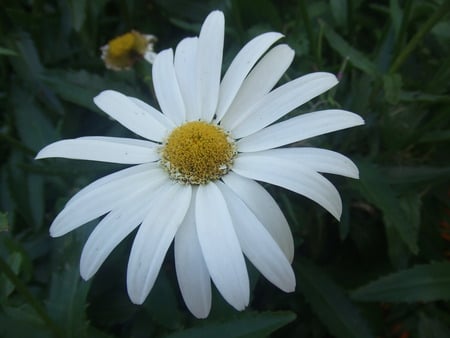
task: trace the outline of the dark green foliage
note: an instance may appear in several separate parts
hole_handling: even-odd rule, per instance
[[[443,0],[398,0],[382,1],[322,0],[318,1],[224,0],[193,1],[181,0],[102,0],[98,1],[76,0],[3,0],[0,12],[0,337],[137,337],[279,337],[347,338],[381,337],[442,338],[450,336],[450,161],[450,2]],[[48,227],[69,197],[94,179],[117,169],[114,165],[59,160],[35,161],[34,156],[44,145],[63,138],[97,135],[129,136],[127,131],[109,119],[94,106],[92,98],[104,89],[116,89],[156,105],[151,84],[151,66],[139,61],[130,71],[118,72],[107,70],[100,59],[100,47],[109,40],[132,29],[158,36],[157,51],[174,46],[181,38],[197,34],[202,21],[212,9],[222,9],[226,15],[225,65],[247,41],[263,31],[281,31],[285,36],[284,42],[296,50],[296,59],[281,82],[318,70],[336,73],[341,83],[321,97],[301,107],[292,114],[337,107],[355,112],[364,117],[367,125],[307,140],[308,144],[338,151],[354,159],[360,170],[360,180],[330,177],[342,195],[345,210],[339,224],[320,208],[304,198],[275,187],[268,187],[287,216],[295,238],[296,252],[293,265],[298,284],[296,292],[285,295],[251,269],[252,295],[249,309],[241,313],[233,311],[214,290],[212,313],[207,320],[196,320],[184,306],[175,277],[172,249],[168,254],[154,289],[143,306],[132,305],[126,293],[126,266],[133,234],[116,249],[91,281],[83,281],[79,275],[79,260],[81,249],[94,224],[89,224],[59,239],[49,238]]]

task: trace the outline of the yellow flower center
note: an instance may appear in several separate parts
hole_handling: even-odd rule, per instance
[[[234,142],[225,131],[218,126],[209,124],[202,121],[192,121],[184,124],[174,129],[169,136],[162,148],[161,155],[161,165],[168,171],[170,178],[182,183],[195,185],[209,183],[207,182],[218,180],[230,170],[236,153],[236,148]]]
[[[107,45],[102,47],[102,58],[104,61],[107,68],[117,70],[128,69],[137,61],[143,57],[148,52],[152,52],[154,43],[156,42],[156,38],[151,35],[144,35],[134,30],[130,32],[117,37],[110,41]]]
[[[112,40],[108,43],[108,52],[114,57],[118,57],[128,53],[133,49],[135,42],[136,38],[134,34],[132,33],[127,33],[125,34],[120,36]]]

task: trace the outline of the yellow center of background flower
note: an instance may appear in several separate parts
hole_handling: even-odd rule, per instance
[[[198,185],[207,183],[218,179],[227,173],[230,169],[234,158],[236,154],[236,149],[233,141],[224,130],[217,126],[201,121],[195,121],[186,123],[174,129],[167,139],[162,149],[161,156],[161,164],[168,172],[171,178],[182,183]]]
[[[132,33],[129,33],[122,35],[112,40],[108,43],[109,53],[114,57],[118,57],[128,53],[133,49],[135,42],[136,38]]]
[[[146,52],[153,50],[153,45],[156,40],[155,36],[148,35],[144,35],[134,30],[130,32],[119,36],[108,42],[108,45],[102,47],[102,58],[104,61],[107,68],[116,70],[129,69],[134,63],[142,58]]]

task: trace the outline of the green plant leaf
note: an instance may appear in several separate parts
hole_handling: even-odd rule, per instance
[[[347,21],[348,5],[348,1],[344,0],[330,0],[330,2],[331,12],[338,26],[343,27],[346,25]]]
[[[77,232],[66,236],[56,243],[55,264],[51,280],[49,297],[46,304],[49,313],[54,321],[61,325],[66,338],[87,338],[88,323],[86,317],[86,302],[87,296],[90,286],[90,282],[86,282],[81,279],[79,271],[79,262],[80,249],[83,243],[89,229],[84,228]]]
[[[73,0],[69,1],[69,3],[70,8],[71,6],[72,21],[72,25],[75,30],[79,32],[81,29],[84,23],[86,16],[86,0]]]
[[[442,131],[434,131],[427,133],[421,137],[418,141],[420,143],[427,143],[442,142],[449,141],[450,139],[450,130],[444,130]]]
[[[9,230],[8,213],[4,212],[0,212],[0,233]]]
[[[3,274],[1,274],[0,277],[0,300],[2,300],[6,298],[13,292],[15,288],[13,283]],[[8,256],[5,261],[10,267],[12,271],[16,274],[19,272],[22,261],[22,257],[20,253],[18,252],[11,252]]]
[[[58,139],[58,135],[55,129],[45,114],[40,108],[36,101],[32,96],[23,89],[19,87],[14,87],[12,93],[12,102],[14,106],[14,115],[17,128],[22,142],[30,149],[36,152],[48,144]]]
[[[352,298],[363,301],[400,302],[427,302],[439,300],[450,300],[450,262],[442,262],[440,263],[433,263],[426,265],[418,265],[412,268],[388,275],[359,288],[352,293]]]
[[[412,184],[437,183],[443,180],[448,180],[450,177],[450,167],[443,167],[421,166],[402,166],[398,167],[386,167],[381,169],[381,174],[386,177],[390,184],[406,184],[410,185]]]
[[[450,337],[450,331],[449,327],[442,322],[436,318],[430,318],[422,312],[419,317],[418,328],[418,338],[446,338]]]
[[[399,101],[402,85],[402,80],[401,76],[397,73],[393,73],[395,74],[387,74],[383,76],[383,83],[385,94],[386,100],[388,103],[395,104]]]
[[[55,337],[48,331],[47,331],[44,325],[33,309],[27,304],[22,304],[16,307],[8,306],[1,307],[4,315],[0,316],[0,337],[22,337],[45,338]]]
[[[245,313],[236,318],[229,319],[225,321],[209,323],[199,327],[192,328],[171,334],[165,338],[191,338],[204,337],[227,338],[236,338],[265,337],[292,321],[296,318],[295,314],[291,312],[265,312],[263,313]]]
[[[358,166],[360,170],[360,180],[354,183],[366,199],[377,207],[383,212],[383,216],[386,227],[395,229],[398,233],[400,237],[408,247],[412,253],[417,254],[419,249],[417,244],[418,228],[418,215],[409,213],[409,207],[403,206],[401,200],[396,196],[395,192],[389,184],[384,174],[374,165],[364,162],[359,162]],[[391,253],[397,250],[392,247],[390,249]],[[388,245],[395,246],[396,242],[392,242]],[[391,259],[394,258],[391,254]]]
[[[8,48],[0,47],[0,55],[15,56],[17,56],[18,55],[16,51],[13,50]]]
[[[85,315],[86,305],[86,298],[89,287],[89,283],[82,281],[79,275],[79,270],[78,265],[67,264],[62,271],[58,271],[53,274],[51,282],[51,290],[49,299],[47,303],[48,310],[52,315],[53,320],[62,326],[67,338],[72,337],[87,337],[86,332],[88,325]]]
[[[51,71],[47,71],[42,77],[43,82],[47,84],[50,88],[62,98],[67,101],[86,108],[99,111],[93,102],[93,98],[98,95],[101,91],[108,89],[118,90],[127,95],[131,95],[135,92],[130,87],[123,83],[118,81],[114,82],[107,78],[101,77],[98,75],[90,73],[84,70],[76,71],[68,70],[64,71],[60,70],[55,70]]]
[[[339,35],[328,25],[325,22],[321,21],[320,22],[323,27],[323,31],[326,38],[328,42],[333,49],[340,54],[343,59],[348,58],[349,62],[355,67],[361,70],[370,76],[377,77],[379,74],[378,70],[373,62],[361,52],[352,47],[352,46]]]
[[[318,268],[311,263],[304,259],[299,259],[295,269],[297,275],[298,285],[303,295],[321,320],[325,324],[332,335],[341,338],[359,338],[374,337],[367,324],[357,309],[348,298],[343,290]]]

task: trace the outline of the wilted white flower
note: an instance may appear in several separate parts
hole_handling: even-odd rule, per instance
[[[206,18],[198,37],[185,38],[178,45],[174,54],[171,48],[160,52],[153,64],[153,82],[161,112],[138,99],[108,89],[93,99],[96,105],[114,119],[144,139],[104,137],[85,137],[53,143],[41,150],[36,158],[58,157],[130,164],[136,165],[102,178],[84,188],[70,200],[51,225],[50,232],[53,237],[61,236],[92,220],[105,215],[89,237],[82,253],[80,267],[82,278],[90,279],[110,253],[131,232],[139,226],[130,254],[127,275],[128,294],[134,303],[143,304],[153,286],[167,251],[173,240],[177,278],[186,305],[196,317],[203,318],[209,314],[211,303],[211,279],[226,301],[240,311],[249,303],[249,282],[244,255],[272,283],[287,293],[295,290],[295,278],[291,265],[294,253],[293,239],[287,222],[276,202],[257,181],[274,184],[305,196],[322,206],[339,220],[342,207],[338,191],[320,172],[358,178],[358,169],[347,157],[333,151],[306,147],[277,148],[329,132],[364,124],[360,116],[347,111],[334,109],[303,114],[280,122],[275,122],[294,109],[336,85],[338,80],[332,74],[320,72],[304,76],[272,89],[293,60],[294,52],[285,44],[270,48],[283,35],[272,32],[257,36],[239,52],[220,82],[224,34],[224,15],[216,10]]]
[[[137,60],[144,59],[151,63],[153,63],[156,54],[153,50],[155,42],[157,40],[155,36],[142,34],[137,31],[133,30],[130,32],[119,36],[111,40],[105,45],[101,47],[102,54],[101,57],[104,62],[106,67],[113,70],[120,70],[129,69]]]

